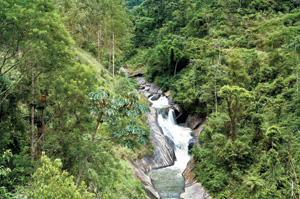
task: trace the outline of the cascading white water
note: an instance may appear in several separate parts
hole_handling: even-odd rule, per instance
[[[164,134],[166,136],[174,143],[174,148],[176,160],[173,166],[155,170],[153,170],[148,174],[153,181],[154,185],[156,189],[160,194],[163,199],[178,199],[180,194],[183,190],[184,186],[184,179],[182,173],[186,167],[191,157],[188,153],[188,143],[191,138],[191,134],[192,130],[178,125],[175,120],[174,110],[169,108],[170,106],[166,97],[160,97],[157,101],[153,101],[150,99],[153,108],[157,109],[158,118],[157,119],[159,126],[161,127]],[[170,109],[167,111],[162,110],[168,108]]]

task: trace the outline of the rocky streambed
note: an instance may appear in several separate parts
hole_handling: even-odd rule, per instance
[[[184,184],[180,196],[170,197],[166,197],[164,196],[156,190],[152,179],[147,175],[150,171],[171,166],[176,160],[174,143],[169,137],[164,135],[163,130],[158,123],[158,110],[150,106],[150,112],[146,114],[148,118],[147,123],[150,128],[150,141],[154,148],[154,153],[151,155],[147,155],[142,158],[135,161],[136,162],[130,161],[134,169],[136,177],[140,179],[144,189],[149,198],[156,198],[154,199],[166,198],[199,199],[203,199],[210,198],[201,185],[193,176],[194,165],[194,161],[192,158],[188,163],[182,174],[184,178]],[[181,126],[190,128],[192,137],[187,144],[190,149],[196,142],[197,138],[203,130],[202,125],[206,120],[186,114],[178,104],[174,104],[170,92],[164,93],[156,86],[152,83],[147,83],[143,77],[139,77],[137,78],[140,89],[140,93],[154,101],[166,96],[171,107],[174,110],[175,118],[181,122]]]

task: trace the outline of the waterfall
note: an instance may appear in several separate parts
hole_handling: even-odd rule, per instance
[[[152,101],[150,97],[149,101],[152,103],[152,107],[157,110],[157,120],[158,124],[161,128],[163,133],[172,143],[174,148],[176,159],[174,165],[169,167],[153,170],[147,174],[153,181],[154,186],[160,194],[163,199],[178,199],[180,194],[184,188],[184,179],[182,174],[188,163],[191,157],[188,153],[188,143],[190,139],[192,139],[191,133],[192,131],[191,129],[180,126],[176,123],[174,111],[170,106],[166,97],[162,96],[157,101]]]

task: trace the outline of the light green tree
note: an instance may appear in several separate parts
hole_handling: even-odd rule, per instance
[[[82,199],[95,198],[94,194],[88,192],[84,183],[84,182],[79,185],[81,186],[76,187],[73,177],[67,172],[62,170],[62,163],[60,159],[57,159],[53,161],[45,155],[44,151],[41,158],[42,166],[36,170],[32,177],[32,181],[29,186],[25,188],[20,190],[19,196],[40,199],[50,199],[59,198],[63,199],[67,198]]]

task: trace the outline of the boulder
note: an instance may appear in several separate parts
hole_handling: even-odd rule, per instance
[[[175,120],[177,120],[183,113],[183,111],[180,105],[178,104],[174,104],[174,106],[173,104],[171,108],[174,110],[175,114]]]
[[[149,91],[151,89],[149,88],[151,87],[145,86],[143,90],[145,91]]]
[[[205,120],[206,119],[201,118],[197,117],[199,116],[189,115],[185,123],[185,126],[191,128],[193,130],[197,129]]]
[[[201,133],[202,133],[205,128],[203,128],[203,124],[205,124],[205,120],[199,127],[194,130],[193,129],[192,136],[198,137]]]
[[[157,93],[158,93],[159,89],[157,86],[152,83],[149,85],[151,85],[150,88],[150,92]]]
[[[154,94],[151,99],[153,101],[159,100],[158,99],[162,96],[160,94]]]
[[[180,194],[180,197],[183,199],[210,199],[210,197],[209,195],[204,189],[194,176],[194,171],[195,163],[194,159],[191,159],[183,173],[183,175],[185,178],[185,188],[184,192]]]
[[[190,186],[185,188],[185,192],[180,195],[180,198],[183,199],[211,199],[211,198],[207,192],[206,194],[206,192],[203,187],[202,187],[200,183],[196,183]]]
[[[191,150],[196,143],[197,141],[198,140],[194,137],[190,139],[188,143],[188,150]]]
[[[146,98],[152,97],[151,96],[152,94],[146,91],[145,90],[144,95]]]
[[[169,97],[171,97],[171,91],[168,91],[163,94],[168,98]]]
[[[127,75],[128,78],[140,77],[145,78],[143,76],[145,72],[143,69],[139,71],[132,74]]]

